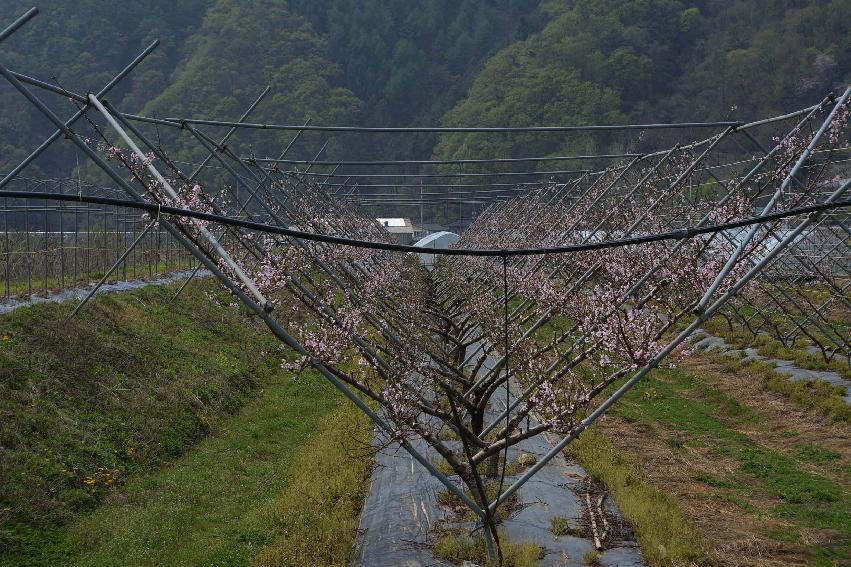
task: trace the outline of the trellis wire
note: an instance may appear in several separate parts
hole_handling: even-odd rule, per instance
[[[0,74],[58,129],[13,172],[17,174],[62,133],[110,178],[131,200],[95,195],[3,191],[0,198],[53,200],[59,203],[51,209],[63,226],[57,250],[63,285],[66,265],[65,216],[84,203],[99,207],[85,212],[96,216],[111,207],[138,209],[165,216],[158,225],[265,322],[278,338],[302,355],[392,438],[395,427],[365,404],[337,368],[311,352],[273,317],[267,304],[244,274],[229,275],[219,261],[234,267],[221,243],[244,248],[261,261],[268,252],[238,228],[274,236],[275,246],[304,250],[318,270],[354,302],[359,301],[353,285],[364,266],[329,265],[317,252],[337,245],[397,252],[423,252],[419,248],[339,235],[364,234],[378,238],[382,230],[374,223],[362,227],[358,214],[340,204],[355,188],[329,183],[340,167],[487,165],[557,161],[613,162],[603,170],[563,182],[520,185],[519,198],[502,194],[496,181],[471,204],[487,204],[464,239],[474,242],[488,218],[516,219],[499,248],[463,246],[455,249],[430,251],[461,269],[460,257],[502,260],[502,281],[492,281],[484,268],[471,275],[468,285],[480,296],[503,289],[503,353],[499,364],[483,372],[457,402],[473,395],[479,385],[504,383],[507,389],[514,368],[506,367],[509,354],[520,356],[518,344],[551,319],[554,310],[536,305],[527,296],[510,312],[508,298],[520,293],[523,279],[509,289],[508,268],[525,270],[539,278],[560,279],[570,285],[562,292],[568,296],[591,280],[599,266],[572,265],[563,258],[568,254],[675,240],[669,259],[684,241],[703,234],[738,249],[745,272],[734,277],[725,267],[694,305],[677,305],[677,316],[694,309],[694,319],[583,420],[544,457],[492,501],[474,502],[402,436],[401,445],[484,521],[489,521],[502,503],[708,319],[723,310],[746,325],[773,324],[775,315],[794,325],[777,332],[789,337],[803,332],[823,349],[849,354],[843,323],[831,320],[831,305],[847,305],[849,232],[844,197],[851,180],[841,180],[831,187],[807,187],[798,177],[837,110],[845,103],[851,90],[795,112],[746,124],[738,122],[509,128],[393,128],[271,125],[243,122],[253,105],[238,122],[183,119],[157,119],[121,113],[95,95],[81,95],[0,66]],[[370,133],[461,132],[481,133],[665,130],[709,127],[714,133],[702,140],[642,153],[629,152],[517,158],[422,160],[319,160],[329,141],[310,159],[287,158],[286,154],[303,130]],[[83,116],[107,142],[106,134],[86,112],[93,106],[140,160],[145,157],[130,133],[164,165],[146,167],[162,188],[171,188],[157,167],[181,181],[194,178],[214,159],[234,185],[224,187],[232,201],[223,214],[188,211],[165,202],[149,203],[137,188],[151,189],[137,171],[129,183],[68,126]],[[711,215],[736,194],[739,182],[778,164],[777,147],[766,151],[752,132],[799,117],[807,129],[821,123],[806,151],[784,175],[776,193],[784,197],[784,209],[771,213],[774,200],[753,202],[764,213],[730,222],[710,223]],[[189,178],[184,177],[164,152],[133,125],[132,121],[183,130],[208,156]],[[240,129],[297,131],[279,158],[242,157],[226,146],[227,138]],[[48,251],[48,208],[23,202],[26,246]],[[562,348],[567,331],[556,342],[556,357],[540,378],[560,376],[588,345],[595,346],[594,334],[584,329],[569,348]],[[65,123],[22,83],[64,96],[79,104],[77,114]],[[485,434],[505,419],[505,449],[513,420],[532,410],[521,405],[534,383],[521,396],[506,397],[507,409],[485,429]],[[566,215],[580,213],[563,235],[533,208],[556,207]],[[308,305],[315,302],[315,286],[300,273],[292,273],[288,289]],[[759,153],[750,172],[735,167],[749,161],[724,159],[732,143]],[[216,223],[222,232],[205,233],[206,246],[180,220],[188,218]],[[665,263],[663,258],[635,283],[614,310],[630,299],[639,303],[644,283]],[[126,245],[128,220],[115,213],[114,230],[106,238]],[[351,343],[366,358],[384,361],[356,332]],[[313,167],[334,167],[318,185],[305,182]],[[631,207],[641,213],[624,227],[616,227],[619,211]],[[826,300],[815,306],[807,277],[825,288]],[[763,295],[741,299],[739,292],[752,281],[760,282]],[[219,142],[199,129],[202,125],[231,128]],[[377,329],[383,340],[396,347],[403,346],[392,329]],[[527,331],[513,343],[507,331],[510,325],[527,325]],[[43,221],[43,242],[30,227],[31,214]],[[26,15],[0,34],[1,42],[30,17]],[[753,247],[747,245],[756,232],[741,235],[745,226],[757,227],[760,234]],[[281,172],[277,164],[305,165],[305,171]],[[659,226],[647,232],[648,218],[661,210]],[[517,246],[539,236],[534,230],[548,237],[541,245]],[[492,344],[471,355],[481,361],[495,349]],[[816,122],[814,115],[831,107],[827,120]],[[732,279],[723,294],[715,288],[724,279]],[[436,292],[451,297],[450,285]],[[323,185],[340,190],[336,199]],[[752,313],[731,302],[739,299]],[[91,238],[91,223],[87,223],[86,237]],[[708,190],[718,194],[703,200]]]

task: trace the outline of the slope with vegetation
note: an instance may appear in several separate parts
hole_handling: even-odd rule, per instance
[[[247,3],[233,0],[194,0],[177,4],[152,0],[130,6],[48,0],[40,17],[3,44],[4,62],[81,91],[98,88],[156,36],[163,44],[110,98],[123,110],[161,115],[236,119],[266,85],[273,90],[253,115],[255,120],[299,124],[309,118],[316,124],[419,125],[436,123],[482,126],[750,119],[810,104],[851,77],[851,6],[843,0],[765,2],[761,0],[603,0],[426,1],[412,10],[409,2],[356,2],[352,0],[265,0]],[[293,157],[308,158],[328,139],[327,158],[416,157],[459,158],[537,155],[617,146],[610,137],[598,135],[382,135],[363,137],[312,134],[293,150]],[[0,89],[4,113],[0,120],[0,169],[8,169],[51,129],[5,82]],[[242,133],[233,140],[233,149],[244,154],[277,154],[291,138],[291,133]],[[77,154],[66,144],[39,160],[32,174],[66,175],[76,167]],[[181,134],[175,158],[189,162],[204,153],[186,132]],[[29,6],[21,0],[11,1],[9,18]],[[87,167],[91,180],[102,180],[97,172]],[[176,135],[148,129],[152,136]]]
[[[175,303],[171,299],[175,288],[154,286],[94,300],[78,318],[64,322],[73,304],[42,304],[0,317],[0,520],[0,565],[72,564],[245,564],[268,547],[263,556],[271,557],[297,540],[304,555],[324,564],[344,564],[352,552],[359,510],[366,490],[371,459],[368,451],[357,451],[370,440],[370,422],[313,371],[296,378],[279,367],[284,356],[276,341],[244,311],[221,306],[209,299],[226,300],[227,296],[206,286],[189,286]]]
[[[732,1],[708,0],[579,0],[545,2],[541,8],[550,18],[543,30],[498,52],[477,77],[468,96],[443,117],[444,124],[482,126],[726,120],[753,119],[809,105],[851,80],[851,4],[842,0],[822,0],[814,2],[739,0]],[[580,152],[606,147],[610,142],[605,136],[547,135],[488,136],[477,134],[451,134],[443,136],[433,152],[438,158],[461,158],[486,155],[515,156]]]
[[[2,43],[0,54],[4,65],[80,92],[97,91],[154,40],[161,39],[161,45],[111,93],[108,99],[130,112],[138,112],[146,100],[155,96],[169,84],[173,70],[182,59],[186,42],[201,23],[204,12],[214,0],[188,0],[177,2],[166,0],[148,0],[137,2],[106,3],[95,0],[47,0],[36,2],[29,0],[4,0],[0,9],[1,26],[5,26],[35,4],[41,9],[39,16]],[[55,129],[3,79],[0,86],[0,171],[7,172]],[[69,144],[57,143],[26,172],[32,177],[67,175],[76,164],[76,157]],[[63,116],[72,114],[74,107],[52,95],[38,93]]]
[[[163,43],[109,98],[121,110],[167,116],[186,116],[236,119],[268,84],[272,91],[253,117],[259,120],[298,124],[309,118],[321,124],[432,124],[461,97],[488,56],[543,25],[541,14],[535,11],[540,0],[479,1],[428,0],[412,11],[410,2],[357,2],[350,0],[262,0],[254,3],[231,0],[195,0],[177,3],[151,0],[129,4],[48,0],[40,4],[41,15],[3,44],[4,61],[16,70],[27,71],[80,92],[98,89],[156,37]],[[0,86],[0,157],[0,171],[7,170],[53,130],[5,81]],[[396,156],[414,150],[427,158],[434,138],[412,139],[399,146],[399,138],[372,138],[353,144],[349,138],[330,145],[326,155],[339,157],[353,145],[364,154],[386,152]],[[77,156],[67,143],[38,161],[31,175],[65,176],[76,167]],[[293,134],[267,135],[240,135],[233,140],[235,150],[276,155]],[[174,158],[189,160],[201,152],[186,133]],[[311,157],[326,138],[306,135],[304,149],[294,151],[294,156]],[[31,3],[15,0],[4,4],[3,17],[10,18],[23,12]],[[69,105],[51,100],[57,109]],[[101,179],[92,169],[87,175]],[[170,133],[150,131],[155,136]]]
[[[748,366],[729,358],[702,355],[673,370],[656,370],[626,395],[613,409],[570,448],[594,478],[604,484],[634,528],[646,559],[653,566],[681,565],[690,562],[714,565],[741,565],[743,557],[765,565],[845,565],[851,558],[848,552],[851,539],[851,447],[847,421],[821,415],[773,388],[778,375],[759,364]]]

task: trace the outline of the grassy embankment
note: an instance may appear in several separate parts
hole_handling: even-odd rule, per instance
[[[830,565],[851,560],[851,448],[846,424],[834,424],[797,410],[790,402],[762,389],[744,373],[736,374],[708,357],[683,369],[655,371],[622,399],[604,419],[571,448],[594,478],[604,483],[633,526],[650,565],[675,565],[687,561],[716,565],[737,564],[743,558],[759,558],[767,564],[805,564]]]
[[[851,559],[847,550],[851,541],[851,451],[847,423],[851,414],[838,389],[823,382],[792,382],[764,363],[744,364],[735,359],[705,356],[678,370],[656,370],[628,394],[599,422],[570,447],[570,453],[582,463],[594,479],[605,485],[633,528],[650,565],[709,564],[738,564],[742,558],[760,558],[768,564],[833,564]],[[557,319],[544,330],[544,342],[568,323]]]
[[[0,429],[2,488],[0,506],[0,564],[229,564],[295,564],[288,550],[298,549],[302,563],[344,564],[352,552],[357,518],[368,481],[370,425],[317,375],[309,371],[296,380],[280,369],[281,353],[267,331],[241,311],[218,307],[197,288],[190,287],[176,304],[167,301],[174,289],[152,286],[135,292],[98,298],[75,322],[60,323],[72,305],[40,305],[0,317],[0,409],[4,417]]]

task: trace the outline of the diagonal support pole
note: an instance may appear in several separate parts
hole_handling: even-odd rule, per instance
[[[65,321],[68,322],[77,315],[88,302],[98,291],[111,275],[121,264],[143,239],[158,221],[156,221],[149,223],[143,231],[115,262],[104,275],[75,308]]]
[[[39,156],[63,133],[62,129],[57,129],[39,146],[0,181],[0,188],[5,186],[33,161]],[[122,80],[140,64],[159,44],[159,40],[155,40],[96,94],[99,97],[105,96]],[[68,120],[64,124],[66,128],[72,127],[81,117],[85,115],[87,108],[80,109]]]
[[[6,39],[39,13],[39,9],[36,7],[32,7],[27,12],[22,15],[6,28],[0,32],[0,43]]]
[[[222,246],[211,232],[204,227],[197,227],[198,231],[230,268],[241,282],[246,286],[265,309],[271,310],[272,306],[266,299],[253,282]],[[101,113],[142,163],[147,161],[145,155],[98,99],[95,95],[89,94],[88,99]],[[178,200],[179,196],[173,188],[157,169],[149,162],[146,167],[172,199]]]
[[[276,321],[271,316],[265,306],[256,302],[220,270],[218,266],[176,228],[164,220],[163,226],[184,246],[232,293],[261,318],[277,338],[301,355],[308,355],[307,350]],[[1,63],[0,74],[56,126],[63,129],[63,133],[120,186],[137,201],[142,201],[141,195],[134,189],[99,156],[62,123],[60,119],[40,100],[23,86]],[[395,435],[393,428],[379,416],[362,400],[317,359],[310,357],[309,361],[317,370],[371,419],[374,423],[391,436]],[[486,518],[485,512],[453,482],[439,471],[428,459],[420,453],[406,440],[402,438],[401,445],[411,456],[421,464],[451,492],[458,497],[480,518]]]
[[[810,158],[817,145],[830,126],[839,109],[845,104],[851,94],[851,86],[845,91],[825,120],[780,186],[762,210],[761,215],[766,215],[772,210],[806,161]],[[728,259],[724,267],[718,274],[697,305],[696,310],[700,311],[710,302],[713,295],[725,278],[732,270],[750,242],[763,225],[757,224],[750,228],[733,253]]]
[[[643,367],[581,422],[564,438],[492,503],[490,507],[492,512],[503,502],[534,476],[539,470],[560,453],[575,439],[601,416],[616,402],[653,369],[657,367],[661,362],[706,321],[710,318],[754,278],[783,251],[808,227],[815,221],[818,215],[813,214],[803,221],[780,242],[758,263],[754,266],[735,284],[694,320],[691,324],[658,353]],[[851,186],[851,180],[848,180],[832,194],[825,202],[830,203],[839,199]]]
[[[248,108],[241,116],[238,121],[238,123],[243,123],[271,90],[271,86],[267,86]],[[189,181],[194,180],[215,155],[211,151],[197,167],[193,173],[188,177]],[[219,141],[217,147],[223,147],[237,130],[237,126],[233,126],[228,131]]]

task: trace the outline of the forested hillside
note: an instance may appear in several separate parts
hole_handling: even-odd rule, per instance
[[[851,78],[851,3],[846,0],[638,0],[430,0],[412,5],[409,1],[303,0],[191,0],[174,3],[158,0],[128,3],[45,0],[37,24],[29,25],[2,45],[2,60],[15,69],[27,70],[80,91],[96,90],[155,37],[164,42],[110,99],[126,111],[235,120],[267,84],[273,88],[253,119],[295,124],[311,118],[314,124],[407,125],[532,125],[684,120],[743,119],[782,111],[812,102]],[[331,138],[326,157],[464,157],[515,156],[597,148],[602,139],[576,136],[450,136]],[[51,130],[45,122],[4,83],[0,87],[0,169],[7,170]],[[39,160],[35,175],[68,175],[77,161],[74,152],[66,147]],[[233,144],[240,152],[276,153],[291,135],[240,136]],[[6,22],[23,11],[31,2],[7,0],[0,11]],[[177,145],[177,159],[194,159],[201,152],[188,139]],[[316,135],[296,153],[305,158],[329,137]]]
[[[97,91],[154,40],[159,39],[161,44],[142,65],[114,90],[108,99],[129,111],[139,111],[143,102],[160,93],[171,81],[172,73],[182,59],[186,42],[198,27],[213,0],[145,0],[130,2],[104,2],[96,0],[3,0],[0,10],[3,28],[35,3],[41,11],[37,19],[19,30],[0,47],[0,61],[14,70],[32,74],[44,80],[57,81],[68,89]],[[0,84],[0,171],[8,171],[54,130],[4,79]],[[68,144],[56,144],[57,149],[50,151],[26,171],[31,176],[68,174],[76,159]],[[61,115],[70,115],[74,109],[67,102],[39,93]]]
[[[481,126],[727,120],[748,119],[786,111],[819,101],[830,90],[841,88],[851,79],[851,4],[848,0],[812,1],[788,0],[578,0],[571,2],[549,0],[540,9],[550,17],[544,30],[497,53],[478,76],[469,95],[442,118],[445,124]],[[482,155],[538,155],[550,152],[586,150],[597,141],[576,137],[450,135],[443,138],[434,153],[442,158]]]
[[[3,60],[16,70],[25,70],[80,91],[96,90],[156,37],[164,43],[110,99],[127,112],[235,119],[268,84],[273,89],[253,118],[300,124],[310,117],[315,124],[433,124],[464,95],[488,56],[544,24],[535,10],[540,0],[430,0],[418,3],[416,11],[408,1],[300,0],[261,0],[253,3],[234,0],[194,0],[176,3],[157,0],[129,3],[77,2],[50,0],[39,3],[42,15],[3,45]],[[0,170],[7,170],[52,130],[4,81],[0,88]],[[276,153],[291,136],[283,133],[276,138],[267,134],[259,137],[243,136],[234,143],[239,150]],[[76,164],[74,151],[66,149],[39,161],[36,174],[66,175]],[[400,141],[375,139],[357,146],[362,154],[386,150],[401,155],[412,147],[396,145]],[[0,8],[3,19],[9,21],[32,4],[21,0],[12,0]],[[175,157],[189,159],[198,153],[197,145],[186,139]],[[419,154],[427,157],[435,140],[420,140]],[[333,142],[327,155],[335,155]],[[261,146],[251,143],[262,138]]]

